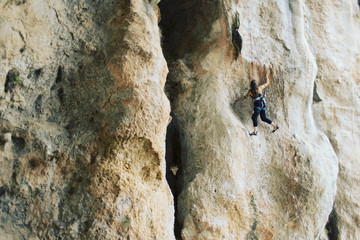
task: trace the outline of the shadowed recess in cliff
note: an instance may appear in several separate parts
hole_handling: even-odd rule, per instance
[[[241,53],[242,47],[242,38],[238,30],[240,25],[240,22],[238,13],[236,13],[234,19],[233,18],[232,31],[232,42],[235,49],[235,60],[237,60],[237,59]]]
[[[161,15],[160,27],[162,31],[163,37],[162,42],[164,55],[167,60],[182,58],[188,53],[201,50],[202,47],[207,51],[206,46],[202,46],[203,41],[211,30],[212,28],[212,24],[220,15],[220,3],[215,0],[204,1],[182,0],[162,0],[159,4]]]
[[[176,239],[181,239],[181,232],[183,225],[176,216],[178,215],[178,197],[182,189],[182,177],[181,173],[182,161],[181,162],[182,152],[181,141],[178,122],[174,116],[167,129],[166,142],[166,178],[173,195],[174,199],[175,214],[174,227],[174,231]]]
[[[318,96],[316,81],[314,84],[313,97],[313,101],[314,103],[318,103],[322,101],[322,100],[319,95]]]
[[[329,240],[338,240],[339,238],[338,220],[338,218],[337,213],[335,208],[334,207],[330,215],[329,214],[329,218],[325,228],[326,228],[328,237]]]
[[[162,43],[163,53],[168,63],[169,64],[177,59],[184,58],[190,53],[205,51],[209,50],[207,46],[203,46],[204,40],[211,30],[213,22],[220,17],[220,4],[217,0],[203,1],[181,0],[162,0],[159,4],[161,15],[161,19],[159,26],[162,32]],[[175,115],[172,114],[173,119],[167,128],[166,145],[166,161],[167,165],[166,172],[166,177],[174,198],[175,212],[174,231],[176,239],[181,239],[181,232],[184,224],[179,219],[178,206],[178,197],[181,193],[183,181],[182,170],[184,150],[181,144],[181,129]],[[171,98],[168,94],[171,105],[178,98],[177,94]],[[169,74],[166,85],[169,86]],[[171,67],[168,68],[171,76]],[[177,84],[175,87],[180,88]],[[178,92],[179,88],[174,91]]]

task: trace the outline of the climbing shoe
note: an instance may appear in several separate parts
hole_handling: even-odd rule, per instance
[[[257,132],[253,132],[248,135],[252,136],[256,136],[257,134]]]
[[[273,133],[276,132],[279,128],[276,124],[276,128],[272,131]]]

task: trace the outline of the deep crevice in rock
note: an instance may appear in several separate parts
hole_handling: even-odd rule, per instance
[[[338,240],[339,238],[338,220],[338,218],[337,213],[335,208],[334,207],[330,215],[329,214],[329,218],[325,228],[326,228],[328,237],[329,240]]]
[[[159,4],[161,15],[161,21],[159,22],[159,26],[162,33],[162,43],[163,53],[168,65],[177,59],[184,57],[187,52],[191,51],[196,42],[192,33],[193,28],[196,23],[192,17],[191,19],[191,9],[193,9],[194,2],[187,0],[183,1],[177,0],[162,0]],[[173,195],[175,212],[174,227],[174,234],[176,239],[181,239],[181,232],[184,224],[179,220],[178,198],[181,192],[182,184],[181,173],[182,169],[181,162],[182,153],[180,135],[180,128],[179,123],[174,113],[171,111],[172,121],[167,127],[166,144],[166,179]],[[168,95],[171,105],[177,96],[172,97]],[[166,85],[169,85],[169,74],[168,77]],[[171,73],[171,68],[169,65],[169,70]],[[183,35],[187,35],[184,39]]]
[[[184,177],[183,170],[186,164],[186,144],[183,137],[183,132],[180,119],[177,118],[174,109],[174,105],[184,90],[182,84],[174,84],[173,79],[170,79],[173,72],[176,71],[176,67],[171,64],[178,59],[182,59],[187,65],[191,66],[193,61],[196,62],[196,56],[201,55],[209,51],[209,44],[212,44],[214,40],[208,38],[209,34],[212,30],[213,24],[221,15],[221,7],[218,1],[169,0],[162,0],[159,4],[161,19],[159,25],[162,35],[162,43],[163,53],[169,66],[169,73],[165,89],[171,89],[171,93],[167,92],[172,108],[172,121],[167,128],[166,145],[166,162],[167,166],[166,173],[166,177],[174,198],[175,212],[175,216],[174,231],[176,239],[181,239],[181,233],[183,226],[183,219],[181,219],[181,214],[178,203],[178,199],[184,184]],[[242,43],[240,34],[238,33],[239,21],[234,20],[232,41],[237,51],[237,57],[241,52],[241,47]]]
[[[179,127],[178,122],[174,116],[167,129],[166,142],[166,178],[174,198],[175,215],[174,226],[174,232],[176,239],[181,239],[181,232],[183,225],[183,223],[179,221],[178,217],[178,198],[180,193],[182,189],[181,178],[181,170],[182,166],[181,162],[182,152]]]

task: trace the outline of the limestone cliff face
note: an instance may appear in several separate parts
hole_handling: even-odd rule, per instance
[[[1,219],[0,236],[4,239],[173,239],[174,210],[172,196],[165,177],[165,145],[166,127],[169,121],[170,105],[163,90],[168,70],[160,45],[160,34],[158,26],[158,10],[156,1],[62,1],[32,0],[28,1],[2,1],[0,6],[1,96],[1,138],[0,153]],[[19,83],[10,85],[16,78]]]
[[[359,139],[359,123],[355,120],[359,114],[359,33],[359,7],[355,1],[297,1],[212,1],[208,2],[180,1],[161,1],[169,12],[162,11],[165,39],[165,54],[168,59],[177,59],[169,64],[169,73],[166,87],[177,126],[172,128],[180,132],[181,156],[181,166],[175,191],[179,193],[177,215],[182,239],[356,239],[360,237],[357,189],[359,160],[357,146]],[[253,105],[249,99],[235,104],[234,99],[245,94],[253,77],[260,83],[264,82],[264,65],[271,68],[271,83],[266,92],[268,116],[280,125],[280,130],[273,135],[269,126],[260,124],[258,137],[249,137],[248,132],[252,130],[251,114]],[[172,8],[182,10],[174,15]],[[234,33],[234,27],[241,37]],[[235,55],[241,50],[240,56]]]
[[[128,1],[91,1],[7,0],[0,4],[0,239],[259,239],[360,239],[359,181],[360,105],[360,12],[356,0],[337,0],[248,1],[228,0],[200,1],[196,0]],[[271,69],[271,85],[266,89],[267,115],[281,127],[275,134],[267,124],[260,123],[258,136],[250,138],[252,106],[250,99],[234,103],[235,99],[246,93],[252,78],[260,84],[264,81],[264,65]]]

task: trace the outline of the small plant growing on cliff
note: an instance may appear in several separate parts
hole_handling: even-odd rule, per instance
[[[18,69],[14,68],[12,68],[8,73],[6,78],[5,87],[5,92],[12,92],[15,86],[21,82],[19,78],[19,73]]]
[[[20,83],[19,74],[19,70],[17,68],[13,68],[9,71],[12,71],[15,76],[15,82]]]
[[[16,76],[14,80],[15,84],[20,84],[20,80],[18,76]]]
[[[126,217],[124,221],[123,220],[123,224],[126,226],[129,226],[131,223],[131,219],[128,217]]]

